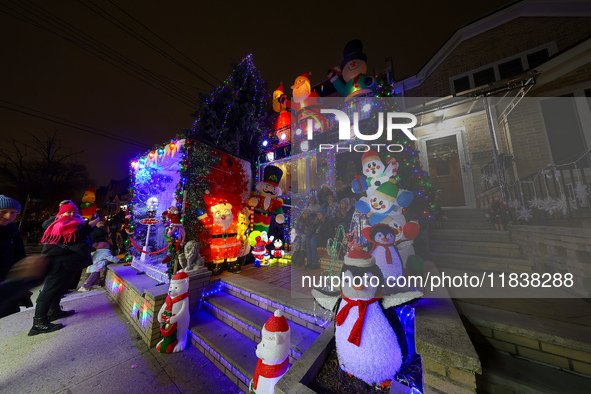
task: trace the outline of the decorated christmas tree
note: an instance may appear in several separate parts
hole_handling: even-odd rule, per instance
[[[187,137],[198,139],[209,142],[231,153],[251,159],[256,155],[258,143],[261,133],[272,126],[274,119],[269,103],[269,95],[265,87],[266,83],[252,61],[252,55],[248,55],[238,65],[234,66],[231,75],[216,89],[207,96],[203,96],[201,106],[193,115],[196,119],[192,127],[187,133]]]

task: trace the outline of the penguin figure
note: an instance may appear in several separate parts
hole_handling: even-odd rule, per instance
[[[385,278],[391,277],[396,278],[403,275],[403,263],[396,246],[397,241],[402,237],[402,228],[398,228],[383,224],[379,224],[371,227],[367,227],[362,230],[362,235],[370,242],[374,244],[370,251],[371,255],[376,259],[376,264],[381,270]]]
[[[422,297],[422,292],[414,291],[388,295],[382,298],[383,276],[372,255],[362,250],[353,250],[345,258],[340,275],[342,281],[340,294],[313,289],[311,293],[322,308],[335,311],[335,340],[339,364],[343,370],[371,385],[376,384],[386,387],[390,385],[408,355],[408,344],[403,327],[393,307],[405,304]]]

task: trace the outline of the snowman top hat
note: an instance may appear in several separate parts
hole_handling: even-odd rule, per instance
[[[360,60],[366,62],[368,57],[362,52],[363,48],[362,41],[355,39],[348,42],[345,47],[343,51],[343,59],[341,63],[341,70],[348,62],[352,60]]]

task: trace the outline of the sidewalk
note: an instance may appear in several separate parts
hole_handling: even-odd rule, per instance
[[[73,316],[59,320],[65,326],[56,332],[29,337],[28,332],[32,324],[34,307],[0,319],[0,392],[5,393],[167,393],[240,393],[239,389],[203,355],[191,345],[183,352],[172,354],[161,354],[147,347],[130,326],[116,304],[110,304],[103,289],[84,293],[71,293],[62,300],[63,308],[77,310]]]

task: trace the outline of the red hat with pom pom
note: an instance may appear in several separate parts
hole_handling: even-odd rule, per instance
[[[375,264],[375,257],[366,251],[359,249],[355,249],[350,252],[346,255],[343,262],[347,265],[359,267],[369,267]]]

